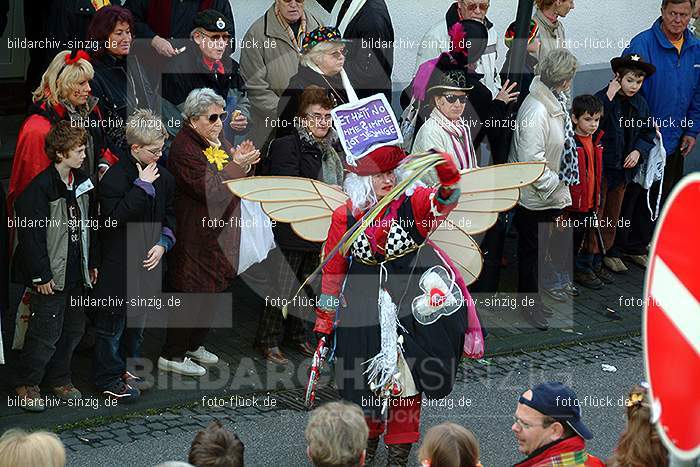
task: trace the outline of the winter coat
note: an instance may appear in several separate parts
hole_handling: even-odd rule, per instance
[[[43,285],[53,279],[57,290],[64,290],[68,265],[68,255],[70,230],[67,201],[68,191],[54,164],[50,164],[47,168],[37,175],[15,202],[16,221],[21,222],[32,222],[25,227],[21,226],[17,228],[18,245],[13,255],[12,278],[13,282],[29,286]],[[94,223],[96,216],[96,207],[94,187],[91,180],[81,170],[72,170],[73,188],[80,213],[80,266],[83,285],[91,288],[89,269],[97,267],[97,241]]]
[[[240,238],[240,199],[236,198],[223,183],[225,180],[245,177],[243,170],[232,161],[218,171],[216,165],[209,163],[203,151],[211,145],[190,126],[185,125],[176,136],[171,146],[167,167],[176,180],[175,212],[178,229],[177,241],[168,258],[168,282],[175,290],[185,292],[220,292],[227,288],[236,276]],[[230,144],[222,139],[222,149],[230,154]]]
[[[599,130],[591,136],[594,150],[593,158],[594,186],[594,191],[593,195],[594,204],[591,210],[587,209],[588,200],[592,197],[589,191],[590,182],[587,177],[588,171],[588,163],[589,157],[586,153],[585,148],[576,134],[577,153],[579,173],[579,184],[569,186],[571,196],[572,204],[566,209],[574,212],[584,212],[597,211],[600,206],[601,196],[602,162],[604,149],[600,142],[604,136],[604,131]]]
[[[129,154],[108,170],[98,185],[98,199],[100,211],[100,224],[104,227],[99,230],[100,246],[100,273],[92,297],[122,297],[147,296],[133,289],[141,286],[155,288],[153,283],[157,281],[157,291],[161,290],[161,276],[155,277],[155,271],[147,271],[141,264],[147,253],[155,244],[160,244],[168,251],[175,242],[175,213],[174,209],[175,179],[166,168],[159,164],[159,178],[149,184],[139,179],[137,163],[133,156]],[[122,311],[125,307],[117,307],[114,311]],[[133,263],[139,266],[133,268]]]
[[[539,37],[541,44],[537,56],[538,62],[542,60],[548,53],[556,49],[565,48],[565,31],[564,26],[560,20],[555,25],[544,15],[540,9],[537,8],[533,17],[537,22],[539,26]]]
[[[134,36],[140,39],[151,39],[157,35],[165,39],[178,38],[182,39],[190,37],[194,20],[199,11],[213,9],[223,14],[226,21],[232,28],[232,43],[235,43],[235,26],[230,0],[126,0],[124,7],[130,9],[134,16],[135,28]]]
[[[275,135],[280,136],[291,134],[294,130],[294,119],[299,109],[300,98],[305,89],[312,85],[318,86],[327,90],[329,98],[335,103],[335,106],[350,102],[343,85],[340,73],[334,76],[326,76],[321,74],[306,66],[300,66],[298,72],[290,79],[288,87],[282,94],[279,100],[279,105],[277,111],[279,125]]]
[[[605,463],[595,456],[587,453],[584,439],[578,436],[568,438],[556,441],[540,448],[536,450],[525,460],[514,465],[514,467],[576,467],[580,466],[589,467],[605,467]]]
[[[347,52],[345,69],[359,99],[379,93],[384,93],[390,103],[392,98],[392,82],[394,30],[392,24],[392,20],[384,0],[368,0],[353,19],[348,23],[342,38],[354,41],[346,46]],[[371,47],[362,47],[362,39],[375,42]],[[341,18],[335,24],[340,24]]]
[[[460,18],[456,1],[448,10],[444,19],[433,26],[422,38],[417,58],[416,67],[427,61],[437,57],[443,52],[449,51],[451,47],[451,41],[448,31]],[[497,67],[498,53],[497,55],[498,34],[493,24],[486,18],[484,23],[488,31],[487,47],[479,60],[477,61],[475,71],[483,76],[482,81],[495,98],[501,88],[501,80]]]
[[[280,97],[289,84],[290,78],[296,74],[299,68],[299,60],[300,54],[291,41],[286,31],[279,22],[275,14],[274,3],[262,17],[254,22],[244,36],[240,62],[242,75],[245,81],[251,105],[253,141],[259,148],[269,138],[274,128],[273,124],[278,115],[277,111]],[[305,12],[306,20],[306,31],[312,31],[323,24],[309,12]]]
[[[650,151],[654,147],[655,130],[650,120],[650,109],[645,99],[639,92],[630,98],[617,94],[612,101],[608,99],[606,86],[595,94],[603,102],[604,114],[600,126],[605,133],[602,141],[603,149],[603,164],[606,181],[609,187],[613,187],[623,183],[630,183],[639,169],[646,160]],[[625,158],[635,149],[640,152],[640,158],[636,167],[629,169],[623,169]],[[627,122],[624,126],[619,122]]]
[[[649,29],[638,34],[631,40],[630,45],[622,54],[640,54],[644,60],[657,66],[655,74],[645,79],[641,91],[649,106],[651,114],[655,119],[660,121],[660,129],[667,154],[672,155],[680,144],[681,137],[685,135],[696,137],[700,130],[700,40],[688,31],[684,31],[684,42],[680,55],[661,30],[661,19],[659,18]]]
[[[301,177],[325,182],[342,186],[342,164],[338,161],[341,168],[339,176],[336,180],[323,180],[322,166],[324,155],[318,142],[311,142],[311,137],[302,138],[299,132],[304,130],[296,130],[291,134],[272,140],[265,162],[264,175]],[[295,234],[288,223],[277,223],[274,228],[276,242],[281,248],[300,251],[320,252],[322,244],[304,240]],[[332,139],[337,139],[333,131]],[[329,139],[328,144],[332,144]]]
[[[119,158],[128,156],[129,152],[126,140],[125,125],[128,117],[135,109],[142,108],[155,109],[156,98],[146,75],[138,59],[135,54],[129,55],[128,58],[115,56],[105,51],[104,53],[93,58],[92,63],[95,73],[91,85],[93,96],[98,97],[98,107],[102,116],[110,122],[104,129],[113,145],[113,149]]]
[[[44,147],[46,137],[52,127],[61,120],[68,120],[75,121],[77,125],[81,124],[76,121],[81,118],[78,114],[61,104],[54,106],[43,100],[33,105],[19,131],[10,180],[8,196],[8,205],[11,211],[12,204],[36,175],[48,167],[50,163]],[[86,158],[82,167],[84,172],[93,175],[100,164],[113,165],[119,159],[110,148],[110,143],[100,126],[93,124],[102,117],[96,104],[96,99],[88,99],[88,108],[91,109],[87,117],[87,122],[82,124],[88,126],[88,141],[86,149]]]
[[[559,173],[565,138],[564,123],[565,114],[559,102],[551,90],[536,77],[530,88],[530,93],[518,111],[516,128],[514,133],[508,162],[542,161],[547,163],[543,175],[532,184],[521,188],[519,204],[525,208],[531,210],[563,209],[571,204],[571,197],[569,189],[559,178]]]

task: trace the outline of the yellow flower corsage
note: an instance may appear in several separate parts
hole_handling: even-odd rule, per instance
[[[221,171],[226,164],[228,163],[229,155],[228,153],[220,148],[215,148],[210,146],[205,150],[203,152],[207,159],[210,164],[216,164],[217,170]]]
[[[626,406],[629,407],[639,404],[643,404],[642,403],[644,399],[644,395],[640,393],[634,393],[630,396],[632,397],[626,401]]]

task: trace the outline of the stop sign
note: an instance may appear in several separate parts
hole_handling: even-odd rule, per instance
[[[700,174],[685,177],[677,186],[668,199],[658,223],[649,257],[649,264],[645,285],[645,308],[643,328],[646,371],[650,386],[651,398],[660,413],[657,429],[667,448],[682,459],[692,459],[700,454],[700,211]]]

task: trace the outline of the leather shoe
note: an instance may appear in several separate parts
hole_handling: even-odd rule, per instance
[[[282,353],[278,347],[272,347],[270,348],[265,348],[261,350],[261,352],[266,360],[276,364],[286,364],[290,362]]]
[[[521,310],[521,315],[525,321],[533,327],[540,330],[544,331],[548,329],[547,321],[541,310],[533,309],[527,310]]]

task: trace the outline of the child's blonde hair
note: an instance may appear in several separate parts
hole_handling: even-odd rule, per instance
[[[344,402],[330,402],[319,407],[312,412],[305,430],[305,436],[308,446],[308,452],[314,466],[319,467],[344,466],[359,466],[361,456],[366,447],[369,431],[362,411],[358,405]]]
[[[94,69],[88,60],[80,58],[75,62],[71,64],[66,64],[66,57],[70,55],[71,51],[61,51],[55,56],[42,76],[40,84],[34,91],[32,95],[33,102],[37,102],[43,99],[47,99],[51,105],[57,105],[61,100],[66,100],[70,94],[77,86],[81,82],[92,79],[94,75]]]
[[[478,441],[471,431],[457,424],[446,422],[429,429],[418,452],[418,458],[419,462],[429,461],[430,467],[474,467],[479,465],[480,451]]]
[[[57,436],[53,433],[42,431],[30,433],[17,429],[11,429],[4,433],[0,439],[0,467],[65,467],[66,459],[64,446]]]

